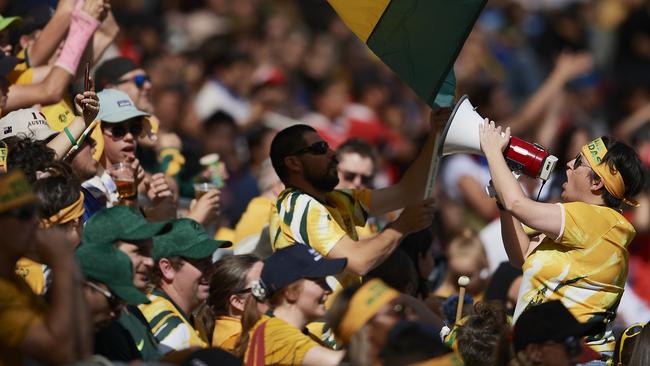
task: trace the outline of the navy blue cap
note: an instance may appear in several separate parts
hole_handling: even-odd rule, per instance
[[[300,279],[307,278],[322,278],[340,273],[347,264],[347,259],[343,258],[339,259],[326,259],[312,248],[304,244],[296,244],[280,249],[264,260],[264,264],[260,279],[264,287],[267,297],[290,284]]]

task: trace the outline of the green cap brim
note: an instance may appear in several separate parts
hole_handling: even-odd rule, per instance
[[[163,222],[156,222],[152,223],[148,222],[142,225],[140,225],[130,230],[120,237],[119,239],[129,241],[137,241],[142,240],[151,239],[155,236],[161,234],[167,228],[171,228],[171,224],[168,220]]]
[[[107,284],[110,290],[117,296],[128,304],[130,305],[149,304],[150,300],[141,292],[133,286],[112,286]]]
[[[0,31],[4,30],[14,23],[18,24],[17,23],[21,22],[21,18],[17,16],[11,17],[1,17],[0,15]]]
[[[223,241],[219,241],[211,239],[200,242],[195,245],[190,249],[178,254],[179,256],[191,259],[202,259],[207,257],[211,257],[216,250],[221,247]]]

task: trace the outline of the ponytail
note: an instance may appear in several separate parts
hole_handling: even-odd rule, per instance
[[[242,332],[240,337],[233,351],[234,355],[241,359],[243,359],[245,353],[250,339],[250,332],[256,323],[262,318],[257,308],[258,302],[253,296],[249,296],[246,300],[243,313],[241,318]]]

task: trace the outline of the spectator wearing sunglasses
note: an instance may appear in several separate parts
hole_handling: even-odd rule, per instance
[[[139,306],[151,328],[156,339],[167,349],[180,350],[192,347],[208,348],[208,334],[199,334],[190,315],[202,305],[208,297],[210,278],[213,266],[212,259],[213,254],[218,248],[231,245],[230,242],[213,240],[196,221],[185,218],[173,220],[171,230],[153,238],[153,260],[152,283],[156,286],[149,296],[151,303]]]
[[[263,266],[261,259],[251,254],[225,256],[215,263],[214,269],[210,283],[210,294],[207,300],[207,304],[214,318],[215,324],[211,342],[212,346],[223,349],[229,352],[233,352],[242,332],[242,325],[241,320],[246,300],[250,296],[252,282],[259,279]]]
[[[644,187],[645,175],[639,156],[633,148],[610,137],[604,136],[583,145],[578,155],[566,164],[567,182],[563,185],[562,204],[544,203],[532,200],[525,194],[507,166],[502,152],[510,138],[510,129],[503,131],[492,122],[486,122],[480,126],[480,141],[487,160],[500,207],[501,230],[506,252],[513,267],[522,267],[523,275],[514,315],[515,321],[529,306],[552,300],[561,300],[578,320],[584,322],[596,319],[607,325],[613,321],[624,290],[628,271],[628,246],[636,234],[635,227],[620,213],[625,206],[639,206],[634,198]],[[589,345],[611,361],[615,348],[615,338],[610,326],[604,333],[589,339]],[[533,229],[535,236],[529,237],[523,225]]]
[[[127,94],[135,104],[136,108],[147,113],[153,113],[153,107],[149,93],[152,87],[151,81],[145,70],[139,67],[131,60],[125,57],[116,57],[103,62],[97,69],[95,73],[96,89],[98,92],[105,89],[117,89]]]
[[[86,300],[90,308],[95,334],[116,319],[127,305],[137,305],[150,302],[146,296],[133,285],[133,275],[132,264],[128,256],[113,246],[100,243],[85,242],[76,250],[76,256],[85,279],[84,284]]]
[[[12,170],[7,174],[0,175],[0,229],[3,233],[0,237],[0,260],[4,269],[0,275],[0,362],[4,365],[21,365],[28,358],[48,364],[65,364],[85,358],[90,352],[89,336],[81,330],[90,328],[85,318],[85,304],[75,300],[83,297],[79,284],[79,269],[74,259],[73,247],[67,243],[64,233],[58,229],[38,230],[38,225],[36,199],[24,174],[18,170]],[[46,305],[41,298],[36,296],[22,278],[14,273],[13,269],[18,259],[26,256],[46,264],[56,273],[50,292],[50,305]]]
[[[294,125],[279,132],[272,141],[270,155],[274,169],[287,188],[278,197],[269,227],[270,236],[274,250],[302,242],[329,258],[348,258],[346,270],[336,278],[343,287],[360,281],[360,277],[384,261],[397,247],[402,238],[409,233],[421,230],[431,225],[434,211],[434,199],[423,199],[427,176],[433,149],[433,136],[429,139],[418,157],[398,184],[388,188],[375,190],[366,189],[338,190],[334,188],[339,184],[338,169],[339,163],[334,152],[313,127],[305,125]],[[367,217],[381,215],[407,206],[399,218],[390,224],[382,232],[367,238],[360,238],[355,227],[366,225]],[[437,130],[433,124],[443,124],[449,112],[445,110],[440,110],[432,115],[432,127]]]
[[[139,291],[145,294],[150,284],[153,262],[152,255],[153,237],[169,230],[171,226],[168,222],[148,222],[139,211],[127,206],[117,206],[99,211],[87,221],[84,229],[83,242],[98,243],[109,246],[113,246],[128,256],[132,264],[133,284]],[[128,362],[138,359],[145,361],[158,361],[164,352],[153,335],[148,323],[140,311],[136,306],[128,305],[118,315],[117,319],[108,324],[95,334],[95,353],[100,354],[112,360]]]
[[[373,188],[373,181],[376,165],[376,153],[371,145],[360,139],[349,139],[337,148],[338,171],[339,183],[336,188],[339,189],[369,189]],[[369,218],[365,226],[356,228],[360,237],[368,237],[377,232],[375,223],[371,222],[376,218]]]

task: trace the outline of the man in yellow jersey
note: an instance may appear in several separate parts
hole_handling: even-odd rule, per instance
[[[510,129],[503,130],[487,120],[479,127],[481,147],[485,154],[499,202],[502,237],[511,265],[523,268],[523,276],[514,315],[514,321],[528,308],[553,300],[560,300],[579,322],[605,323],[606,331],[587,337],[588,345],[603,355],[602,365],[612,358],[615,344],[612,328],[617,308],[623,293],[628,271],[628,257],[627,246],[635,235],[635,229],[621,214],[622,205],[639,205],[632,199],[644,186],[644,170],[637,153],[630,147],[609,137],[601,137],[583,146],[580,153],[566,165],[567,182],[563,185],[562,200],[560,204],[542,203],[529,199],[508,168],[502,152],[510,138]],[[523,224],[540,234],[530,239],[524,229]]]
[[[154,263],[152,282],[156,287],[149,296],[151,303],[146,305],[141,305],[140,309],[150,325],[155,337],[163,346],[176,350],[180,350],[192,347],[208,348],[206,341],[194,327],[191,315],[208,297],[213,253],[220,247],[232,244],[227,242],[213,240],[196,221],[185,218],[172,221],[172,227],[170,231],[164,234],[154,237],[153,257]]]
[[[336,277],[342,285],[359,282],[359,278],[387,258],[397,247],[400,241],[406,234],[428,227],[432,222],[434,207],[434,199],[423,199],[433,149],[435,133],[446,121],[449,114],[449,109],[439,109],[432,114],[432,132],[420,154],[397,185],[382,189],[338,190],[333,189],[339,182],[336,155],[312,127],[305,125],[294,125],[279,132],[272,141],[270,156],[276,172],[287,188],[279,195],[269,229],[272,244],[275,250],[300,242],[307,244],[327,258],[348,258],[346,271]],[[359,238],[355,227],[365,225],[368,215],[377,216],[407,206],[398,219],[380,233],[367,238]]]

